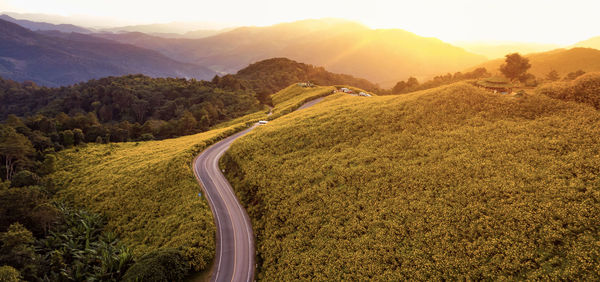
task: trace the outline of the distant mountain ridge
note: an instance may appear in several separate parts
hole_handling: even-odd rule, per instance
[[[510,53],[518,52],[522,54],[525,53],[530,53],[543,52],[561,48],[561,45],[553,44],[549,44],[526,42],[461,42],[459,43],[454,43],[454,45],[461,47],[470,52],[483,55],[491,59],[501,58]]]
[[[35,31],[42,30],[40,31],[55,30],[62,32],[66,32],[69,33],[73,32],[82,33],[92,33],[92,31],[88,29],[74,25],[70,24],[54,24],[43,22],[30,21],[30,20],[17,19],[5,14],[0,15],[0,19],[17,24],[25,28]]]
[[[78,33],[65,34],[48,32],[36,33],[11,22],[0,20],[0,76],[19,81],[30,80],[42,85],[53,86],[71,84],[96,78],[139,73],[154,77],[182,77],[202,79],[208,79],[216,74],[209,69],[201,66],[176,61],[154,51]]]
[[[400,29],[384,29],[374,30],[355,22],[337,19],[321,19],[285,23],[264,27],[243,27],[201,39],[168,39],[146,35],[142,38],[139,34],[100,35],[106,38],[158,51],[176,60],[187,61],[206,66],[218,72],[233,73],[252,63],[274,57],[284,57],[310,64],[322,66],[332,72],[343,73],[366,78],[385,87],[389,87],[399,80],[413,76],[425,78],[446,72],[456,71],[485,61],[485,57],[467,52],[463,49],[434,38],[425,38]]]

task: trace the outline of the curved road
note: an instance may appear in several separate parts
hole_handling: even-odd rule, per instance
[[[233,141],[254,129],[258,125],[256,124],[251,127],[226,138],[203,151],[193,162],[194,172],[205,193],[212,211],[217,229],[215,262],[211,272],[211,281],[242,281],[246,282],[254,280],[255,262],[254,236],[248,215],[236,197],[231,186],[219,169],[218,161]],[[320,98],[307,102],[297,110],[305,109],[319,102],[324,98]]]

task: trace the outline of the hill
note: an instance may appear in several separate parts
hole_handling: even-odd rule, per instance
[[[70,24],[53,24],[49,23],[32,21],[20,19],[17,19],[5,14],[0,15],[0,20],[3,20],[17,24],[23,27],[33,31],[43,31],[52,30],[69,33],[75,32],[76,33],[91,33],[92,31],[88,29]]]
[[[600,71],[600,50],[588,48],[573,48],[571,49],[559,49],[547,52],[523,55],[528,58],[531,65],[529,72],[540,78],[544,78],[551,70],[556,70],[561,78],[569,73],[581,70],[588,72]],[[491,60],[476,67],[483,67],[492,73],[497,72],[500,66],[504,61],[504,59],[499,59],[495,60]]]
[[[206,79],[213,77],[215,73],[208,69],[197,65],[182,63],[166,57],[157,52],[129,45],[108,41],[101,42],[94,38],[81,34],[74,38],[62,38],[49,36],[36,33],[10,22],[0,20],[0,76],[19,81],[30,80],[42,85],[50,86],[65,85],[100,77],[140,73],[155,77],[184,77]]]
[[[0,120],[4,120],[13,115],[20,116],[31,129],[27,135],[31,137],[37,133],[49,136],[56,143],[61,143],[57,136],[64,131],[79,130],[84,136],[82,142],[95,142],[99,137],[105,141],[119,142],[133,140],[163,139],[205,131],[216,124],[236,118],[263,108],[251,90],[243,89],[235,79],[231,85],[226,81],[218,83],[172,78],[152,78],[141,75],[128,75],[130,76],[104,78],[61,88],[45,88],[29,83],[20,84],[10,80],[0,79]]]
[[[599,49],[600,51],[600,36],[597,36],[583,41],[577,42],[579,43],[574,44],[574,47],[581,47]]]
[[[433,89],[396,96],[355,97],[339,93],[309,109],[289,114],[255,130],[232,145],[222,161],[224,169],[251,217],[257,240],[257,280],[439,280],[443,279],[490,280],[532,280],[541,279],[598,280],[600,208],[599,143],[600,112],[587,105],[557,100],[541,94],[529,93],[519,96],[496,95],[463,82]]]
[[[234,76],[239,80],[244,81],[259,94],[272,94],[277,92],[294,83],[301,82],[311,82],[318,85],[337,85],[341,84],[348,85],[353,85],[371,91],[377,91],[379,87],[366,79],[358,78],[349,75],[332,73],[326,70],[322,67],[317,67],[298,62],[285,58],[272,58],[252,64],[237,72]]]
[[[122,36],[119,40],[126,43],[141,44],[146,48],[157,50],[174,59],[188,61],[206,66],[219,72],[234,73],[249,64],[262,60],[275,57],[285,57],[310,64],[322,66],[333,72],[344,73],[366,78],[385,87],[389,87],[399,80],[411,76],[426,77],[445,72],[458,70],[485,60],[482,56],[475,55],[437,39],[421,37],[409,32],[397,29],[383,30],[374,30],[353,22],[335,19],[324,19],[320,20],[307,20],[264,27],[242,27],[210,37],[195,40],[148,38],[143,41]]]
[[[529,43],[528,42],[456,42],[455,45],[475,54],[479,54],[491,59],[502,58],[507,54],[517,52],[522,54],[544,52],[560,48],[562,46],[555,44]]]

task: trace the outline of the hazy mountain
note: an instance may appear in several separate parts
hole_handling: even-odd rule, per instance
[[[532,53],[548,51],[563,47],[562,46],[555,44],[532,43],[528,42],[455,42],[454,44],[470,52],[482,55],[492,59],[504,57],[506,54],[518,52],[521,53]]]
[[[574,44],[575,47],[585,47],[589,48],[600,49],[600,36],[597,36],[583,41],[577,42],[579,43]]]
[[[92,31],[88,29],[77,26],[70,24],[52,24],[44,22],[37,22],[33,21],[16,19],[5,14],[0,15],[0,19],[8,21],[19,25],[33,31],[44,30],[55,30],[63,32],[91,33]]]
[[[180,37],[181,38],[185,38],[194,39],[203,38],[216,35],[222,33],[232,30],[236,28],[227,28],[223,29],[213,30],[205,29],[195,30],[187,32]]]
[[[559,49],[547,52],[528,54],[524,55],[530,60],[531,67],[529,72],[540,78],[545,77],[551,70],[556,70],[562,78],[567,74],[578,70],[582,70],[586,72],[600,71],[600,50],[588,48],[574,48],[570,49]],[[498,69],[505,59],[497,59],[486,62],[476,67],[484,67],[492,73],[499,72]]]
[[[215,73],[208,69],[197,65],[182,63],[166,57],[155,51],[97,38],[82,34],[66,34],[56,33],[59,37],[33,32],[16,24],[0,20],[0,76],[20,81],[31,80],[39,84],[52,86],[70,84],[95,78],[135,73],[139,73],[154,77],[191,77],[201,79],[211,78]]]
[[[181,36],[189,32],[193,32],[198,31],[197,34],[203,33],[207,36],[216,34],[225,27],[219,24],[204,22],[172,22],[170,23],[163,23],[139,25],[135,25],[116,27],[102,29],[102,31],[109,32],[140,32],[157,35],[164,34],[178,34]]]
[[[42,22],[54,24],[71,24],[91,29],[94,28],[101,27],[114,26],[125,25],[126,22],[108,18],[90,16],[88,15],[75,15],[65,16],[49,14],[35,13],[22,13],[8,12],[6,11],[1,13],[9,16],[16,19],[26,20],[38,22]]]
[[[178,60],[200,64],[220,72],[233,73],[251,63],[273,57],[285,57],[295,60],[324,67],[332,72],[345,73],[368,79],[385,87],[391,86],[399,80],[405,79],[410,76],[425,78],[441,73],[458,70],[485,61],[485,57],[470,53],[460,48],[433,38],[425,38],[406,31],[395,29],[374,30],[357,23],[338,19],[323,19],[319,20],[307,20],[264,27],[242,27],[210,37],[195,40],[169,39],[128,34],[130,35],[105,36],[111,39],[159,51],[164,54]]]

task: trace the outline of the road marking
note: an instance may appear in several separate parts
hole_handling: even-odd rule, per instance
[[[223,235],[222,229],[222,225],[220,221],[219,215],[211,196],[209,190],[202,179],[197,171],[198,164],[197,161],[198,162],[200,158],[197,158],[196,161],[194,165],[194,169],[196,173],[198,179],[200,180],[208,198],[211,204],[211,210],[213,210],[213,212],[216,218],[219,231],[219,237],[222,237]],[[217,271],[215,275],[215,281],[216,281],[220,273],[220,269],[222,258],[222,252],[223,246],[222,242],[220,242],[219,247],[220,247],[219,260],[217,266]]]
[[[233,266],[233,271],[231,280],[232,282],[235,275],[235,269],[237,258],[235,254],[236,249],[238,249],[234,247],[237,245],[236,234],[237,233],[235,227],[233,220],[232,213],[230,209],[228,204],[226,203],[226,199],[221,192],[221,188],[220,190],[217,184],[215,187],[215,189],[223,201],[228,212],[228,216],[232,227],[234,243],[233,246],[234,261]],[[213,169],[215,169],[215,167],[217,172],[218,172],[218,168],[217,163],[218,158],[213,158]],[[209,153],[214,153],[214,151],[217,151],[217,156],[219,156],[219,151],[220,147],[219,146],[224,146],[222,145],[226,143],[223,143],[216,147],[216,149]],[[208,176],[212,183],[216,184],[215,180],[214,179],[211,175],[211,173],[208,173]],[[207,162],[205,163],[208,163],[208,159],[207,157]],[[208,172],[208,166],[206,166]]]
[[[254,248],[251,248],[252,244],[251,233],[248,226],[248,221],[250,220],[249,215],[247,219],[245,214],[241,207],[241,204],[235,194],[232,187],[229,185],[232,189],[227,189],[230,194],[236,202],[240,214],[244,220],[243,220],[247,235],[248,243],[248,270],[252,269],[252,259],[251,259],[253,255],[251,250]],[[224,153],[229,147],[232,144],[229,144],[229,146],[219,153],[216,159],[220,159]],[[248,271],[246,277],[247,277],[246,281],[250,281],[251,280],[250,275],[250,271]],[[222,178],[226,180],[225,176],[221,173]],[[227,183],[229,183],[228,180]]]

